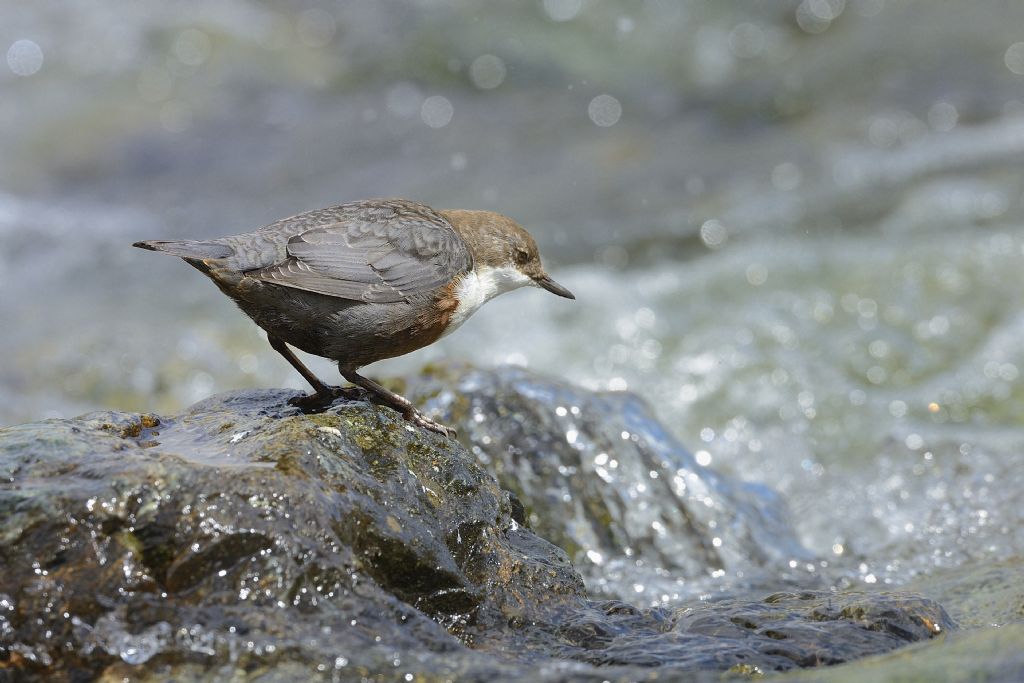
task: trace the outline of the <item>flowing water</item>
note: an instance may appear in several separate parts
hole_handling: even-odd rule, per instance
[[[1024,173],[1024,7],[1002,2],[957,3],[869,0],[692,4],[554,0],[498,6],[462,0],[417,3],[178,3],[172,8],[45,2],[0,7],[0,91],[0,320],[0,424],[93,409],[172,410],[219,390],[249,386],[303,386],[259,334],[203,277],[180,262],[129,248],[134,240],[236,233],[308,208],[371,196],[407,196],[438,206],[488,207],[514,216],[537,236],[552,274],[578,295],[574,303],[537,291],[513,293],[491,303],[459,331],[431,348],[372,368],[380,376],[407,374],[429,361],[518,364],[592,388],[634,390],[701,464],[774,488],[789,503],[798,535],[830,585],[895,586],[960,568],[995,566],[1016,577],[1024,550],[1024,433],[1019,428],[1024,407]],[[331,365],[313,359],[315,371],[334,380]]]

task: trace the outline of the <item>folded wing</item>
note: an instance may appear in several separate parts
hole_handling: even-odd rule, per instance
[[[378,211],[362,216],[353,216],[334,223],[310,229],[294,236],[287,243],[287,259],[274,265],[245,273],[250,277],[280,285],[355,301],[382,303],[396,302],[432,292],[472,268],[472,258],[465,244],[448,222],[431,210],[414,211],[406,203],[401,210],[390,213]]]

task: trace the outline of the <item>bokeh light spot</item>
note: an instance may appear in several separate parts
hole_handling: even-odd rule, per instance
[[[432,128],[441,128],[447,125],[453,119],[454,109],[452,103],[446,98],[442,96],[436,95],[427,98],[422,104],[420,113],[423,121]]]
[[[720,221],[716,219],[711,219],[704,222],[700,230],[700,235],[702,240],[706,246],[713,249],[720,247],[727,241],[728,233],[726,226]]]
[[[945,132],[953,129],[956,125],[959,118],[959,114],[957,109],[952,103],[940,101],[934,104],[929,110],[927,117],[929,125],[936,131]]]
[[[1004,55],[1004,61],[1008,69],[1012,72],[1018,75],[1024,75],[1024,42],[1016,42],[1009,46]]]
[[[764,265],[759,263],[755,263],[748,265],[745,272],[748,283],[754,286],[761,286],[767,281],[768,271]]]
[[[19,76],[32,76],[41,69],[44,59],[41,47],[32,40],[22,39],[14,42],[7,51],[7,63],[12,72]]]
[[[474,85],[481,89],[494,89],[501,85],[507,75],[507,70],[504,61],[495,55],[487,54],[478,57],[471,63],[469,72],[470,78]]]
[[[568,21],[576,17],[582,8],[582,0],[543,0],[543,9],[550,19],[560,22]]]
[[[838,18],[845,8],[845,0],[803,0],[796,10],[796,18],[798,26],[807,33],[816,34],[826,31],[834,20]]]
[[[729,47],[733,55],[741,59],[748,59],[756,57],[762,53],[765,47],[765,38],[763,30],[755,24],[748,22],[744,22],[739,24],[730,31],[728,38]]]
[[[189,28],[180,33],[174,43],[174,54],[180,62],[189,66],[198,66],[204,63],[210,56],[212,49],[212,43],[207,34],[200,30],[193,28]]]
[[[592,122],[597,125],[603,127],[609,127],[617,123],[621,117],[622,113],[622,108],[620,102],[615,97],[605,94],[601,94],[592,99],[588,107],[588,114]]]
[[[407,119],[414,117],[421,109],[423,98],[419,89],[414,84],[407,82],[400,82],[393,86],[388,92],[386,99],[386,106],[391,113],[400,118]]]

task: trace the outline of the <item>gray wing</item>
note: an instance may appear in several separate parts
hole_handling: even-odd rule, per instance
[[[376,211],[359,214],[294,235],[287,243],[287,259],[275,265],[246,273],[250,277],[281,285],[351,300],[378,303],[396,302],[433,291],[472,268],[472,258],[463,240],[446,221],[430,209],[414,210],[407,204],[397,211]]]

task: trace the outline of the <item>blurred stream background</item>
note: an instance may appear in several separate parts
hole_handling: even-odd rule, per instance
[[[1020,429],[1024,400],[1024,3],[865,0],[685,3],[658,0],[431,1],[144,3],[36,0],[0,6],[0,289],[0,425],[108,409],[171,412],[216,392],[243,387],[306,386],[252,324],[202,276],[179,261],[130,248],[137,239],[217,236],[242,232],[303,210],[369,197],[407,197],[435,206],[493,209],[514,217],[537,237],[551,273],[578,295],[573,303],[531,289],[493,301],[457,333],[424,351],[369,368],[371,376],[403,375],[438,360],[518,364],[592,388],[635,391],[702,463],[778,489],[791,506],[801,539],[822,562],[808,567],[849,585],[896,584],[941,570],[999,562],[1018,577],[1024,552],[1024,432]],[[326,361],[309,359],[314,370],[334,383],[337,371]]]

